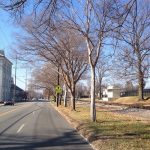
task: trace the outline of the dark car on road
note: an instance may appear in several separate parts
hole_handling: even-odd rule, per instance
[[[4,101],[4,105],[14,105],[14,101],[13,101],[9,100],[11,101]]]

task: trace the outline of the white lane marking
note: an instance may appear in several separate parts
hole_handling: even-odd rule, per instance
[[[33,115],[35,115],[35,112],[33,112]]]
[[[22,130],[25,125],[26,124],[22,124],[18,130],[17,129],[17,133],[18,133]]]

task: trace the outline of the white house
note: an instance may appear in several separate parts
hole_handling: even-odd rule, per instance
[[[112,86],[108,86],[106,90],[105,88],[103,91],[103,96],[102,100],[105,101],[107,101],[115,99],[120,97],[120,88]]]

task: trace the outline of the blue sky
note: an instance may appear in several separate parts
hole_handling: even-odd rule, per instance
[[[14,46],[15,40],[15,33],[17,32],[21,32],[21,30],[17,27],[19,26],[15,25],[14,21],[9,14],[5,12],[2,10],[0,10],[0,49],[5,51],[5,56],[14,64],[14,59],[12,59],[12,52],[11,47]],[[20,88],[25,89],[26,70],[26,69],[22,67],[22,66],[19,61],[18,63],[17,70],[17,81],[16,83]],[[14,78],[14,69],[15,67],[13,64],[12,69],[12,75]],[[29,72],[28,69],[27,72]],[[29,75],[28,76],[29,78]]]

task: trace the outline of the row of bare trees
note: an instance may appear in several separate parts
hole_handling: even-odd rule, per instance
[[[25,24],[24,29],[26,32],[28,34],[21,38],[19,42],[19,49],[22,49],[22,51],[17,51],[18,54],[23,56],[28,55],[33,55],[38,57],[52,64],[57,68],[59,67],[60,69],[59,73],[63,79],[69,90],[71,94],[71,104],[72,110],[75,110],[75,90],[76,84],[82,76],[87,69],[88,66],[85,45],[83,39],[79,34],[69,30],[62,28],[59,24],[59,27],[55,26],[54,28],[50,28],[49,26],[45,25],[46,30],[43,30],[43,26],[38,28],[34,28],[34,24],[28,23],[29,24]],[[50,67],[48,70],[50,71]],[[42,76],[44,77],[44,73]],[[52,77],[51,80],[53,80]]]
[[[49,62],[56,66],[61,68],[60,72],[66,85],[69,89],[71,94],[71,104],[73,110],[75,110],[75,90],[76,84],[86,71],[89,63],[90,69],[91,83],[90,87],[91,91],[91,106],[90,113],[92,121],[96,121],[95,91],[96,67],[97,66],[99,74],[99,83],[101,86],[102,79],[105,73],[109,70],[117,70],[117,74],[122,78],[131,76],[131,77],[138,81],[139,89],[139,98],[140,100],[144,99],[143,90],[144,79],[149,77],[150,55],[150,46],[149,42],[150,34],[150,5],[149,0],[143,2],[142,0],[129,0],[125,1],[119,0],[76,0],[72,1],[58,0],[50,0],[33,1],[31,6],[29,8],[33,8],[28,18],[25,13],[28,7],[27,3],[31,4],[29,0],[18,0],[10,3],[4,1],[0,3],[0,6],[7,10],[25,16],[22,20],[22,27],[26,33],[24,36],[19,37],[19,49],[18,53],[25,57],[26,55],[29,60],[33,56],[41,60]],[[115,65],[113,67],[105,62],[104,53],[110,55],[110,49],[114,50],[114,55],[117,54],[113,62]],[[100,66],[98,66],[98,62],[101,62]],[[103,69],[102,65],[106,66]]]
[[[56,73],[57,68],[53,65],[49,63],[45,64],[40,68],[37,68],[33,70],[32,75],[33,77],[30,82],[32,82],[32,85],[38,86],[40,89],[44,89],[46,95],[49,100],[50,98],[50,96],[54,96],[55,91],[54,88],[57,84],[57,71]],[[60,75],[60,77],[60,82],[62,79]]]

